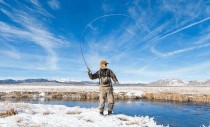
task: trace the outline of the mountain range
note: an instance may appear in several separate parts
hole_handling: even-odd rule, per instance
[[[21,84],[25,83],[23,84],[30,83],[45,83],[50,84],[48,83],[57,84],[73,85],[98,85],[98,82],[88,81],[78,81],[62,80],[57,80],[41,79],[30,79],[18,80],[10,79],[6,79],[4,80],[0,80],[0,84]],[[124,83],[119,85],[123,86],[127,86],[129,85],[136,86],[142,86],[146,84],[140,83]]]
[[[188,86],[210,86],[210,79],[205,81],[196,81],[198,80],[190,81],[183,81],[179,79],[162,79],[164,80],[160,80],[148,83],[123,83],[119,85],[124,86],[131,86],[129,85],[136,86],[160,86],[164,87],[175,86],[183,87]],[[4,80],[0,80],[0,84],[12,84],[29,83],[52,83],[72,85],[97,85],[98,83],[99,82],[87,81],[76,81],[58,80],[40,79],[30,79],[18,80],[10,79],[6,79]]]
[[[156,81],[146,84],[146,86],[181,86],[179,87],[184,86],[210,86],[210,79],[205,81],[196,81],[198,80],[190,81],[183,81],[179,79],[163,79],[165,80],[160,80]]]

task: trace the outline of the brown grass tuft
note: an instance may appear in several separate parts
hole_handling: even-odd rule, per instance
[[[13,108],[12,109],[6,110],[0,113],[0,118],[4,118],[10,116],[18,114],[17,113]]]

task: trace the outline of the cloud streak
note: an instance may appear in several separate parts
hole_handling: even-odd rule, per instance
[[[208,70],[210,69],[209,66],[210,62],[208,61],[206,61],[206,62],[194,64],[189,66],[180,67],[176,68],[172,68],[165,70],[151,70],[149,66],[142,67],[138,69],[134,68],[128,68],[123,72],[126,74],[131,76],[140,77],[144,77],[145,79],[145,80],[141,80],[147,82],[150,81],[151,81],[152,78],[154,82],[154,80],[165,79],[178,79],[178,78],[186,80],[193,80],[197,79],[210,78],[205,74],[208,72],[203,72],[203,70]],[[198,73],[202,73],[201,75],[197,75]],[[146,79],[149,79],[148,81]],[[122,69],[124,69],[123,67]]]
[[[179,54],[186,52],[192,51],[193,50],[202,48],[207,47],[209,47],[210,45],[210,43],[206,43],[208,44],[198,45],[200,46],[195,46],[183,49],[181,49],[174,51],[166,53],[165,54],[161,53],[154,49],[154,47],[151,48],[151,52],[152,52],[158,56],[161,57],[165,57],[163,58],[169,57],[174,55]]]
[[[174,31],[165,35],[161,37],[154,41],[157,41],[168,37],[169,36],[173,35],[184,30],[199,24],[204,22],[210,20],[210,17],[208,17],[204,19],[193,23],[188,25],[184,27]]]
[[[205,0],[193,1],[182,1],[184,0],[170,1],[165,0],[157,1],[144,1],[140,0],[120,2],[106,1],[86,1],[78,0],[73,2],[53,0],[42,1],[38,0],[18,1],[7,1],[0,0],[1,12],[2,19],[0,22],[0,53],[3,60],[0,66],[9,72],[10,66],[12,71],[18,70],[16,73],[28,75],[23,71],[27,71],[31,68],[31,74],[43,73],[39,75],[45,76],[42,71],[46,72],[48,76],[56,75],[84,80],[88,80],[85,67],[80,56],[79,40],[81,42],[88,65],[94,70],[99,70],[98,62],[102,59],[106,59],[110,62],[109,66],[116,73],[120,80],[139,80],[152,80],[160,78],[174,78],[178,77],[189,78],[191,74],[193,78],[204,76],[205,71],[209,71],[208,63],[208,56],[210,46],[209,39],[210,26],[204,26],[210,22],[209,7]],[[12,68],[14,62],[16,66]],[[71,39],[71,44],[68,40]]]
[[[14,8],[11,8],[12,12],[12,13],[2,8],[2,12],[9,17],[12,21],[16,23],[20,26],[19,28],[13,25],[7,24],[9,23],[0,22],[0,26],[1,36],[4,40],[9,41],[17,41],[18,39],[23,40],[27,42],[32,42],[43,47],[46,52],[47,52],[49,57],[46,61],[48,65],[49,69],[53,70],[58,69],[57,64],[58,59],[54,49],[55,48],[59,46],[70,46],[69,42],[62,37],[61,38],[56,35],[55,35],[49,31],[45,25],[41,20],[34,16],[33,15],[34,11],[32,12],[25,7],[24,9],[28,10],[29,12],[27,13],[26,14],[24,10],[18,10]],[[33,4],[40,8],[39,4],[34,2],[33,0]],[[43,11],[45,16],[46,12],[47,11]]]
[[[49,6],[54,10],[56,10],[60,9],[60,2],[57,0],[49,0],[48,3]]]

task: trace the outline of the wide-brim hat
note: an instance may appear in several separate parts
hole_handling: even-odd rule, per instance
[[[106,60],[102,60],[101,62],[100,60],[100,65],[105,65],[109,64]]]

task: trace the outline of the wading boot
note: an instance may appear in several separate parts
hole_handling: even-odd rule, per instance
[[[100,115],[103,115],[103,111],[100,111]]]
[[[112,115],[112,111],[108,111],[108,115]]]

